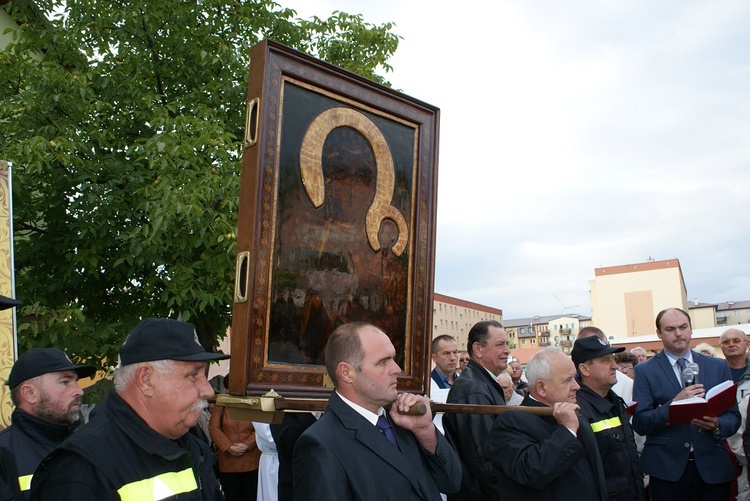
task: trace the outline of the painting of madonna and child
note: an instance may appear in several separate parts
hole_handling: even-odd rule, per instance
[[[414,164],[416,133],[414,128],[378,115],[351,109],[329,97],[309,91],[302,86],[287,84],[285,90],[279,166],[276,229],[272,254],[273,271],[268,330],[268,364],[323,365],[326,341],[336,327],[349,321],[365,321],[377,326],[390,337],[397,353],[397,362],[404,368],[407,340],[410,289],[409,270],[412,251]]]

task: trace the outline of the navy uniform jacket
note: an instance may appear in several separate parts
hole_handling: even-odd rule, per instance
[[[644,473],[668,481],[678,481],[685,469],[692,444],[697,469],[705,482],[712,484],[728,482],[735,479],[735,473],[730,456],[723,440],[736,432],[740,423],[740,415],[736,405],[718,417],[721,429],[721,439],[717,440],[711,432],[701,432],[697,426],[688,424],[668,426],[669,405],[682,388],[678,381],[672,365],[663,350],[647,361],[635,366],[634,400],[638,403],[633,419],[633,427],[637,433],[647,437],[641,456],[641,466]],[[714,386],[732,378],[727,362],[723,359],[708,357],[692,351],[693,361],[699,365],[699,381],[707,391]]]
[[[105,409],[64,442],[43,461],[33,478],[30,499],[34,501],[78,501],[82,500],[115,501],[179,500],[184,501],[224,501],[224,496],[214,472],[215,456],[206,443],[191,432],[176,440],[171,440],[153,430],[115,391],[107,397]]]
[[[43,459],[58,446],[80,426],[80,421],[72,424],[60,424],[48,422],[30,414],[16,407],[11,416],[12,425],[0,432],[0,446],[4,447],[13,454],[17,467],[18,476],[17,481],[26,499],[31,485],[32,476]]]
[[[625,413],[623,400],[611,390],[603,397],[582,383],[577,395],[577,402],[580,407],[579,413],[587,420],[595,436],[602,462],[610,501],[639,501],[645,499],[643,477],[639,464],[639,458],[630,421],[630,416]]]
[[[461,473],[458,457],[443,435],[438,432],[438,445],[434,455],[421,448],[412,432],[392,424],[401,452],[390,443],[384,434],[342,400],[337,393],[333,391],[325,414],[300,436],[294,450],[294,501],[348,500],[373,501],[422,499],[440,501],[440,492],[450,493],[459,489]]]

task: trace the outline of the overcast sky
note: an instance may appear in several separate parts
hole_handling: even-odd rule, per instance
[[[591,315],[588,283],[597,267],[679,258],[689,299],[710,302],[750,300],[750,226],[747,207],[750,184],[750,1],[634,0],[537,0],[453,2],[418,0],[277,0],[282,6],[294,8],[300,17],[327,17],[334,10],[362,14],[369,23],[395,22],[395,32],[403,37],[387,77],[396,89],[441,108],[438,220],[435,292],[502,309],[506,319],[563,312]]]

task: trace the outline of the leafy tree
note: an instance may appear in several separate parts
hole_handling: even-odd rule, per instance
[[[77,357],[104,366],[113,364],[120,344],[139,319],[150,316],[168,316],[196,323],[203,345],[214,349],[230,323],[233,286],[242,138],[250,47],[268,37],[388,85],[380,74],[391,70],[387,62],[399,44],[391,23],[375,26],[358,16],[336,11],[327,19],[298,20],[294,11],[267,0],[123,0],[116,2],[97,0],[14,0],[5,8],[21,24],[14,44],[0,53],[0,156],[13,163],[15,254],[18,298],[25,302],[19,313],[19,343],[22,349],[38,346],[62,346]]]

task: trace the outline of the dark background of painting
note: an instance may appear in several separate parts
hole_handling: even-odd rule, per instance
[[[404,368],[406,354],[409,288],[408,279],[409,257],[412,251],[412,238],[402,256],[394,256],[390,246],[399,238],[395,224],[388,220],[383,221],[379,235],[381,249],[376,252],[369,245],[365,232],[365,217],[374,197],[377,175],[374,154],[367,140],[354,129],[341,127],[332,131],[323,147],[323,169],[325,184],[324,204],[316,210],[305,192],[300,171],[300,148],[305,132],[314,118],[327,109],[346,104],[285,81],[280,146],[277,217],[273,250],[271,301],[268,340],[268,362],[273,363],[322,365],[325,342],[332,331],[343,322],[361,320],[373,323],[390,337],[397,351],[397,361]],[[391,150],[396,180],[392,203],[404,217],[411,233],[413,227],[412,190],[413,185],[415,130],[400,123],[369,113],[363,112],[381,131]]]

